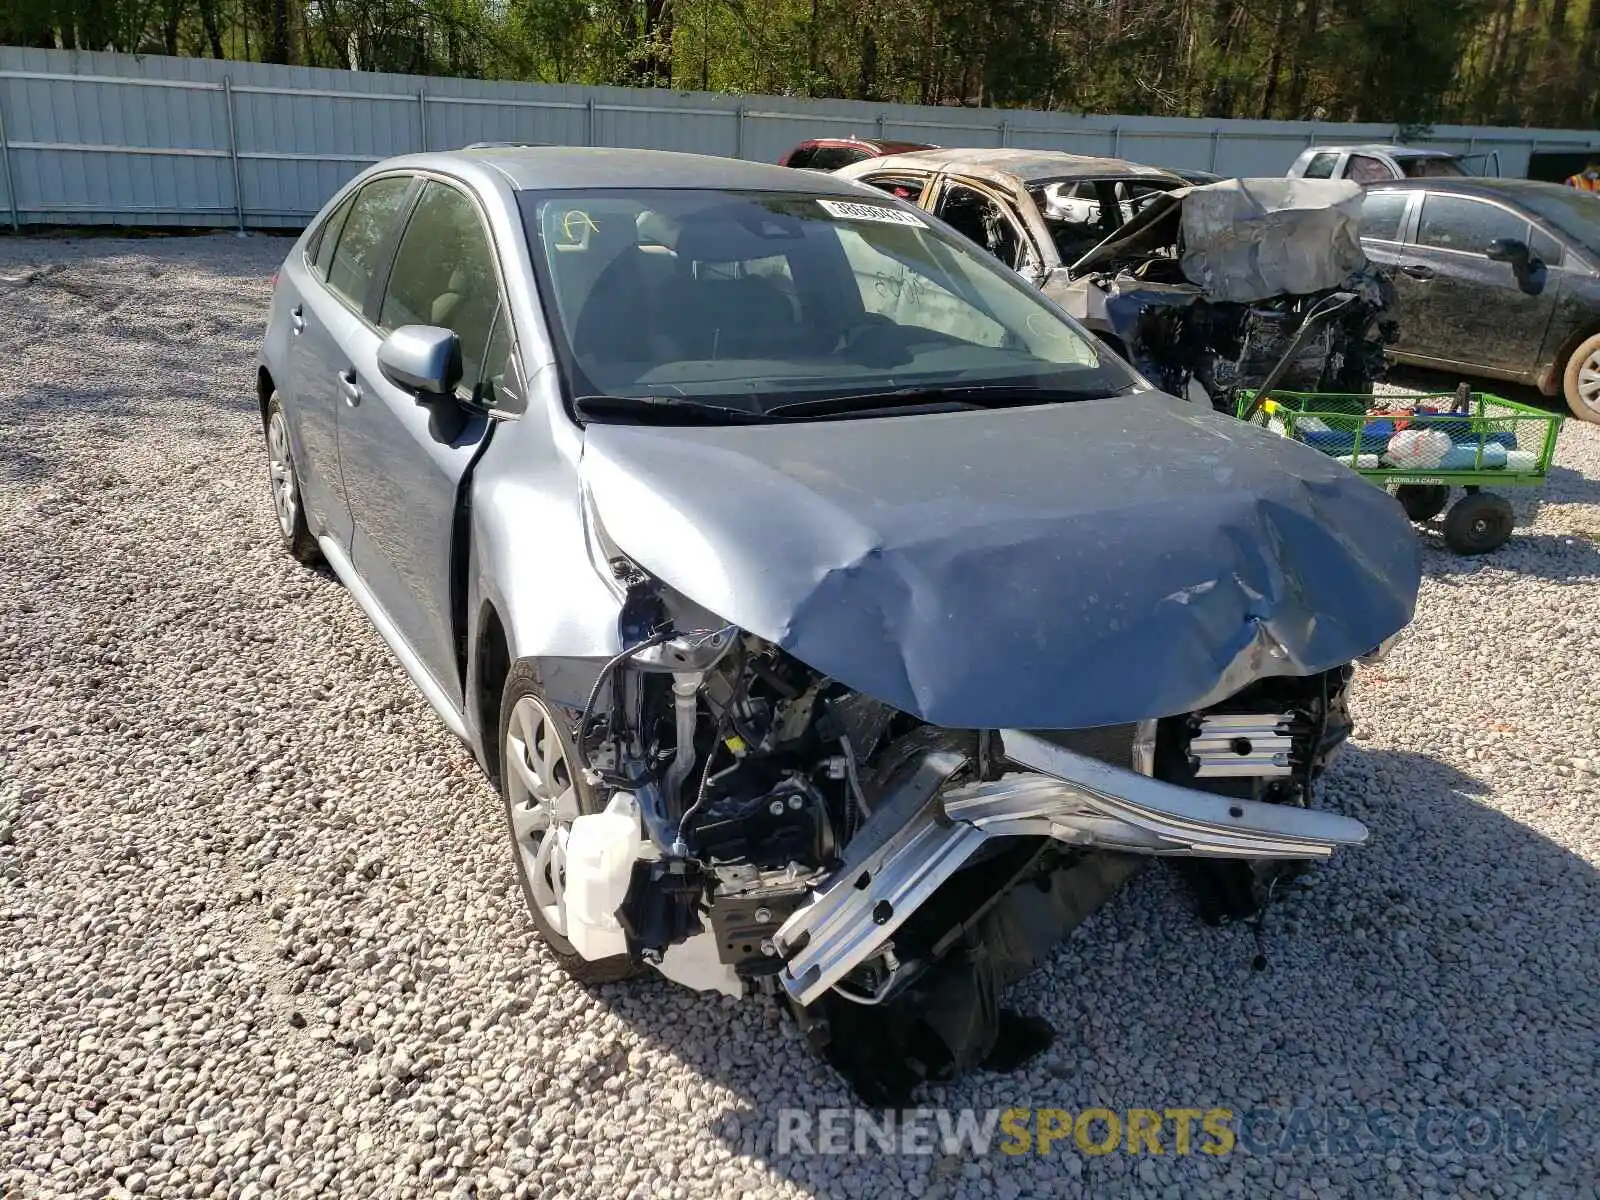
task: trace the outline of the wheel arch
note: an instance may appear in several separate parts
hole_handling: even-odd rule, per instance
[[[1600,334],[1600,317],[1580,325],[1561,343],[1552,360],[1539,374],[1536,385],[1541,393],[1547,396],[1557,396],[1562,394],[1566,369],[1572,354],[1586,341]]]
[[[493,601],[486,599],[480,605],[472,657],[471,699],[479,731],[481,762],[491,779],[498,785],[501,770],[499,732],[504,686],[513,664],[508,636],[499,612]]]
[[[266,365],[259,365],[256,374],[256,386],[258,405],[263,427],[266,423],[268,403],[277,387]]]

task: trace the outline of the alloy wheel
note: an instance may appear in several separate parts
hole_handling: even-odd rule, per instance
[[[574,775],[549,710],[533,696],[519,698],[508,723],[503,756],[506,792],[519,866],[542,917],[558,935],[566,936],[565,881],[566,847],[572,821],[579,815],[579,801]]]
[[[281,411],[275,410],[270,417],[267,434],[269,469],[274,507],[281,532],[285,538],[293,537],[298,510],[298,497],[295,482],[286,423]]]
[[[1591,410],[1600,413],[1600,350],[1595,350],[1580,364],[1577,380],[1577,388],[1581,401]]]

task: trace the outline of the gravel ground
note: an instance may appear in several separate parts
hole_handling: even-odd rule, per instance
[[[299,568],[277,550],[249,372],[282,239],[0,241],[0,950],[0,1195],[9,1196],[614,1195],[1017,1195],[1594,1196],[1600,951],[1600,694],[1591,683],[1600,639],[1600,429],[1569,426],[1541,506],[1520,499],[1518,537],[1490,560],[1456,560],[1428,533],[1421,614],[1407,641],[1357,688],[1358,736],[1327,782],[1326,804],[1370,823],[1372,844],[1342,855],[1272,913],[1262,974],[1247,930],[1201,928],[1165,870],[1142,875],[1019,989],[1063,1033],[1049,1054],[1020,1076],[980,1075],[927,1097],[943,1106],[1275,1108],[1552,1111],[1561,1144],[1511,1151],[1407,1146],[1243,1151],[1225,1157],[780,1155],[773,1149],[780,1106],[847,1107],[850,1097],[769,1007],[701,998],[657,981],[587,992],[564,980],[529,932],[508,860],[496,798],[331,577]]]

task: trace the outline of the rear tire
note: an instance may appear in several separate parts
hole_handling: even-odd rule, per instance
[[[1580,344],[1568,359],[1563,376],[1563,396],[1572,415],[1583,421],[1600,423],[1600,334],[1595,334]]]
[[[1492,493],[1480,492],[1465,496],[1452,507],[1446,517],[1444,535],[1446,542],[1455,553],[1462,555],[1482,555],[1499,548],[1510,538],[1514,528],[1514,514],[1511,504],[1505,498]]]
[[[1425,485],[1410,484],[1398,486],[1394,495],[1413,522],[1427,522],[1442,513],[1449,502],[1450,487],[1445,485]]]
[[[294,460],[288,425],[279,394],[275,389],[269,398],[264,417],[264,428],[269,460],[269,476],[276,519],[282,545],[289,554],[302,564],[312,565],[321,561],[322,555],[305,519],[300,486]]]
[[[564,848],[566,832],[573,817],[603,809],[593,789],[583,780],[576,747],[562,712],[544,700],[531,664],[519,663],[511,669],[503,689],[499,735],[499,782],[516,873],[535,928],[562,969],[576,981],[588,985],[622,981],[638,973],[634,961],[625,955],[595,961],[583,958],[566,938],[564,924]],[[548,848],[542,843],[549,838],[559,839]]]

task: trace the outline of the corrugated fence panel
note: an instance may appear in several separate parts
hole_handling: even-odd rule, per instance
[[[500,102],[485,100],[430,96],[427,103],[428,125],[428,143],[430,147],[451,147],[486,141],[528,142],[538,144],[583,145],[588,138],[586,107],[535,107],[532,101]]]
[[[642,98],[630,105],[609,105],[596,108],[596,145],[648,148],[728,156],[737,154],[740,119],[735,112],[706,115],[712,110],[648,109]]]
[[[19,214],[47,223],[172,223],[194,213],[198,223],[213,223],[234,211],[227,158],[227,120],[221,92],[172,87],[141,87],[97,77],[86,80],[54,78],[0,78],[0,103],[4,108],[9,169]]]
[[[1018,110],[937,108],[847,101],[427,78],[238,62],[0,47],[0,223],[301,226],[339,185],[371,161],[421,148],[446,149],[480,141],[651,147],[774,161],[799,140],[854,134],[947,145],[1028,147],[1124,157],[1153,165],[1210,170],[1227,175],[1279,175],[1306,145],[1395,140],[1395,126],[1097,116]],[[1600,144],[1596,131],[1440,126],[1422,141],[1467,154],[1496,154],[1502,175],[1523,175],[1534,149],[1581,151]]]

